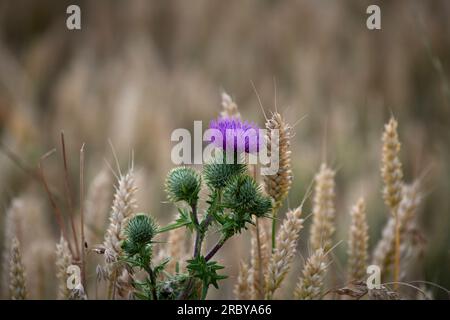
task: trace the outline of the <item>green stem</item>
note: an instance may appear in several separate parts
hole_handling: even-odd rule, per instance
[[[152,295],[154,300],[158,300],[157,296],[156,287],[156,280],[155,275],[152,268],[150,266],[146,266],[145,269],[146,271],[149,275],[152,288],[151,287],[152,293]]]
[[[208,209],[205,217],[200,224],[196,218],[196,223],[193,218],[193,221],[196,228],[196,237],[194,245],[194,253],[193,255],[195,259],[200,255],[201,251],[201,246],[205,237],[206,231],[216,215],[216,212],[221,200],[221,191],[217,190],[214,194],[212,201]],[[188,298],[192,290],[193,286],[193,278],[190,278],[187,282],[185,288],[178,297],[179,300],[184,300]],[[192,213],[194,213],[194,206],[193,208]],[[196,211],[194,216],[197,217]]]

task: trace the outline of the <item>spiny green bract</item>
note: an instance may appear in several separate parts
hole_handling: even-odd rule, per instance
[[[201,187],[201,181],[200,177],[195,170],[185,167],[179,167],[171,170],[168,175],[165,184],[169,199],[174,202],[182,201],[186,201],[188,204],[192,205],[196,203],[198,199],[198,195]]]
[[[225,187],[232,177],[245,173],[246,165],[237,163],[227,164],[225,162],[225,157],[222,164],[216,157],[212,162],[205,165],[203,170],[203,174],[205,178],[207,185],[211,188],[217,189],[221,189]]]
[[[247,175],[240,175],[232,179],[224,189],[224,205],[237,213],[242,214],[246,213],[253,214],[259,217],[264,215],[270,211],[272,204],[269,198],[262,195],[261,190],[254,179]]]

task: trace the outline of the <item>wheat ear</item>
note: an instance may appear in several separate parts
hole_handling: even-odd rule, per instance
[[[239,274],[233,291],[236,299],[239,300],[248,300],[252,298],[252,290],[250,286],[250,273],[249,266],[245,262],[241,261],[239,269]]]
[[[225,92],[222,92],[221,97],[221,101],[223,109],[221,113],[221,117],[226,118],[235,118],[240,119],[241,117],[240,113],[239,113],[237,104],[233,101],[230,95]]]
[[[328,168],[324,162],[321,166],[319,171],[315,178],[315,189],[313,201],[313,220],[310,235],[310,245],[312,250],[315,251],[322,247],[326,251],[330,250],[332,246],[332,239],[335,229],[334,223],[335,215],[335,207],[334,203],[335,197],[335,180],[334,182],[335,173],[332,169]]]
[[[72,255],[69,249],[67,241],[61,236],[59,243],[56,246],[56,275],[58,279],[59,284],[58,289],[58,299],[67,300],[71,298],[71,290],[68,288],[67,283],[68,275],[67,270],[70,265],[72,265],[72,259],[73,261]]]
[[[275,112],[272,116],[266,123],[267,132],[266,136],[267,152],[269,157],[276,155],[279,157],[279,167],[277,173],[273,175],[264,175],[264,185],[266,193],[271,196],[274,202],[274,210],[276,210],[280,207],[287,196],[291,187],[293,176],[291,168],[291,153],[290,149],[291,127],[287,124],[285,120],[279,113]],[[272,140],[278,136],[278,141],[274,141]]]
[[[301,206],[293,210],[288,211],[276,239],[276,246],[271,256],[268,269],[266,276],[266,299],[272,299],[275,292],[280,286],[283,280],[288,272],[296,251],[297,242],[299,237],[299,233],[303,226],[303,219],[300,218],[302,213],[302,208]]]
[[[396,209],[401,200],[402,190],[402,180],[403,176],[402,167],[399,157],[400,148],[401,146],[398,137],[397,129],[398,123],[394,118],[391,118],[388,124],[385,125],[385,129],[382,138],[382,157],[381,174],[384,182],[383,197],[386,204],[391,210],[392,213],[395,214]]]
[[[267,132],[266,137],[267,154],[273,162],[275,155],[278,162],[278,169],[276,173],[272,175],[264,175],[264,190],[273,200],[273,205],[272,214],[273,218],[272,225],[272,249],[275,248],[276,243],[275,239],[276,221],[277,212],[286,198],[292,185],[293,175],[291,167],[291,152],[290,148],[291,132],[291,127],[279,113],[275,111],[270,119],[267,120],[266,125]]]
[[[134,176],[133,171],[131,168],[128,174],[119,176],[110,216],[110,222],[104,239],[106,269],[110,280],[110,285],[108,295],[112,297],[113,291],[112,285],[117,282],[118,276],[122,276],[122,269],[118,264],[118,260],[122,253],[121,245],[124,238],[124,230],[127,224],[127,222],[133,215],[137,206],[135,197],[136,189],[134,181]]]
[[[294,298],[302,300],[314,300],[321,299],[322,297],[324,283],[324,279],[326,274],[327,266],[327,262],[326,255],[321,247],[319,248],[309,257],[304,267],[302,274],[296,286],[294,293]]]
[[[12,300],[23,300],[27,298],[26,279],[25,271],[22,258],[19,241],[15,235],[11,240],[10,261],[9,275],[10,291],[10,296]]]
[[[390,217],[382,233],[382,237],[379,241],[374,251],[373,258],[373,264],[379,266],[384,274],[388,272],[394,262],[396,242],[396,217]],[[400,238],[404,237],[406,231],[409,224],[414,221],[416,211],[421,201],[422,196],[419,190],[419,183],[416,182],[411,185],[405,185],[402,189],[402,199],[398,207],[398,221]]]
[[[368,259],[368,242],[369,238],[368,233],[368,225],[366,219],[366,207],[364,199],[360,198],[351,210],[351,221],[348,244],[348,276],[349,280],[361,280],[365,277]]]

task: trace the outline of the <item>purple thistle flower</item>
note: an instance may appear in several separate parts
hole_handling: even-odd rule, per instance
[[[259,131],[259,127],[255,124],[247,121],[243,121],[237,118],[220,117],[216,120],[212,120],[208,128],[214,130],[210,141],[214,143],[217,147],[221,148],[225,151],[255,153],[259,152],[260,148],[261,140]]]

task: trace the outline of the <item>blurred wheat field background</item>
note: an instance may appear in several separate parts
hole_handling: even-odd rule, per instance
[[[291,142],[293,181],[288,197],[279,211],[282,220],[289,209],[299,207],[323,161],[335,171],[335,232],[333,236],[333,272],[329,273],[327,289],[345,286],[350,211],[361,196],[365,198],[369,238],[369,252],[373,252],[389,217],[382,195],[383,183],[380,173],[383,129],[392,115],[397,119],[404,179],[408,184],[421,178],[423,196],[413,241],[420,249],[408,280],[428,281],[450,289],[450,242],[450,89],[448,77],[450,70],[450,3],[446,1],[378,1],[382,14],[382,30],[371,31],[366,28],[366,9],[371,1],[278,1],[274,0],[224,1],[78,1],[82,14],[82,31],[68,31],[65,25],[67,1],[7,1],[0,2],[0,137],[3,152],[0,156],[1,248],[9,247],[8,212],[16,211],[29,299],[56,299],[58,282],[55,276],[55,250],[60,234],[45,189],[33,176],[42,155],[55,147],[58,151],[43,164],[51,190],[66,216],[69,209],[64,197],[64,174],[59,135],[64,131],[69,165],[68,172],[74,192],[73,199],[78,199],[79,151],[85,142],[86,209],[99,213],[87,218],[86,224],[104,226],[104,230],[87,229],[86,236],[89,248],[102,242],[113,197],[115,179],[103,160],[114,162],[108,140],[113,143],[122,169],[130,165],[130,151],[134,151],[137,212],[149,212],[162,226],[170,223],[176,215],[176,208],[169,203],[163,187],[166,174],[174,165],[171,160],[171,132],[178,127],[193,131],[193,121],[202,120],[205,126],[221,112],[221,91],[227,91],[237,103],[243,119],[253,121],[264,127],[265,122],[252,81],[267,113],[277,107],[291,125],[306,115],[293,129]],[[251,248],[250,232],[246,232],[225,244],[218,257],[230,278],[223,280],[219,290],[211,289],[207,298],[234,299],[233,289],[238,279],[240,261],[248,259]],[[311,199],[306,199],[303,211],[304,224],[289,277],[278,293],[280,298],[289,298],[305,261],[312,252],[309,234],[313,218],[307,218],[313,210]],[[87,255],[89,268],[87,276],[90,283],[96,282],[95,266],[104,259],[91,252]],[[448,293],[432,285],[419,284],[435,298],[448,298]],[[0,286],[7,293],[7,265],[2,264]],[[29,172],[20,168],[7,155],[12,151]],[[95,296],[94,285],[86,289],[90,298]]]

